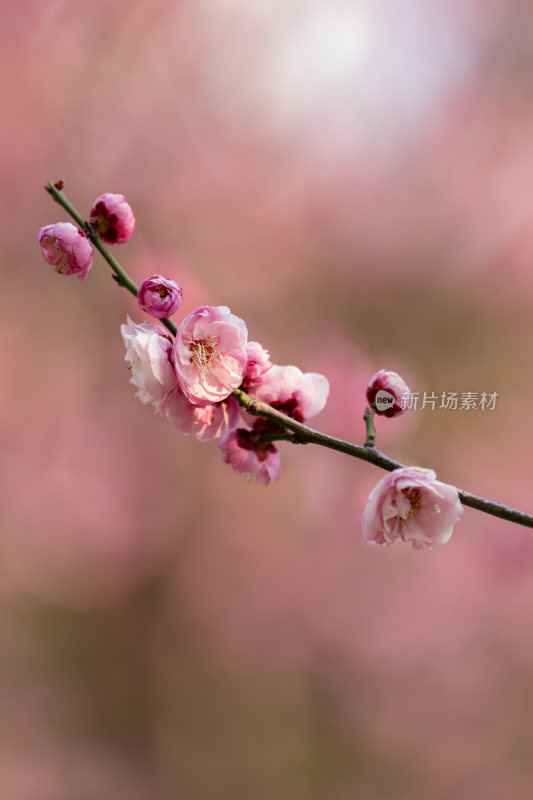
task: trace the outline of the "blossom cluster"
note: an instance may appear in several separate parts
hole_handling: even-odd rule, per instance
[[[244,389],[250,396],[264,401],[297,421],[303,422],[320,412],[325,405],[330,385],[324,376],[312,373],[303,374],[296,366],[273,366],[268,353],[258,342],[249,341],[246,323],[224,306],[203,306],[189,313],[180,324],[175,339],[160,325],[133,322],[130,318],[121,328],[126,350],[125,358],[131,366],[131,381],[137,389],[137,395],[143,403],[150,403],[182,433],[194,436],[202,442],[220,438],[219,446],[224,461],[237,471],[265,486],[279,477],[280,457],[273,440],[284,431],[278,425],[263,418],[254,418],[242,411],[232,392],[238,388]]]
[[[323,410],[329,394],[329,382],[325,376],[315,373],[304,373],[296,366],[273,365],[268,352],[259,342],[249,341],[246,323],[224,306],[202,306],[189,313],[177,327],[167,319],[180,308],[183,297],[181,286],[172,280],[155,273],[144,280],[137,293],[138,308],[166,325],[128,320],[121,328],[132,383],[141,402],[150,404],[180,432],[204,442],[218,439],[223,460],[236,471],[264,486],[279,479],[281,458],[275,442],[288,437],[283,422],[249,414],[238,403],[239,390],[299,423],[305,423]],[[362,518],[363,537],[370,543],[389,546],[399,539],[411,543],[417,549],[435,549],[447,541],[463,511],[456,488],[437,481],[434,471],[415,467],[405,467],[393,471],[380,481],[371,493]],[[129,240],[135,225],[133,212],[123,196],[106,193],[94,202],[85,231],[65,221],[46,226],[39,231],[39,240],[44,258],[61,274],[86,278],[92,263],[92,245],[87,235],[98,234],[103,241],[115,246]],[[404,413],[413,395],[404,380],[394,371],[380,370],[369,381],[367,393],[368,408],[364,418],[372,424],[374,414],[392,418]],[[366,444],[373,447],[374,432]]]
[[[137,395],[143,403],[151,403],[181,432],[205,441],[218,438],[223,461],[263,486],[277,480],[280,472],[280,455],[273,441],[284,432],[282,426],[263,417],[253,417],[241,410],[231,393],[238,387],[302,424],[318,414],[325,406],[329,392],[329,383],[322,374],[303,373],[297,366],[273,366],[268,353],[258,342],[248,341],[246,324],[225,306],[204,306],[193,311],[181,322],[174,340],[162,326],[145,323],[136,324],[130,318],[121,328],[131,372],[130,381],[137,387]],[[463,512],[456,488],[437,481],[434,471],[409,466],[389,474],[373,489],[363,515],[363,536],[368,543],[391,546],[397,538],[410,543],[417,549],[435,549],[447,541]],[[382,370],[370,380],[367,395],[376,412],[388,416],[401,414],[400,398],[409,388],[395,372]],[[379,394],[392,397],[379,412]]]

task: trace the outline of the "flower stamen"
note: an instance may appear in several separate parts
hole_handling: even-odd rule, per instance
[[[417,487],[407,489],[407,488],[401,490],[403,495],[409,500],[410,504],[410,509],[408,514],[408,518],[416,515],[420,509],[421,505],[422,495],[421,489]]]
[[[200,370],[204,378],[210,370],[220,362],[220,355],[217,348],[218,342],[210,337],[207,337],[203,339],[194,341],[191,345],[191,350],[192,354],[190,359]]]

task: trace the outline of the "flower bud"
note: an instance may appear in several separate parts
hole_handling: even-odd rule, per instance
[[[92,257],[93,253],[91,244],[85,234],[78,228],[69,222],[61,222],[42,227],[39,232],[39,241],[43,255],[46,261],[54,266],[58,274],[69,275],[75,274],[81,280],[85,280],[88,272],[92,265]]]
[[[272,367],[268,351],[263,348],[260,343],[253,341],[249,341],[246,348],[247,358],[247,362],[242,384],[242,388],[246,391],[251,387],[260,383],[263,379],[265,375]]]
[[[138,305],[141,310],[155,318],[160,319],[169,317],[180,307],[183,297],[182,289],[178,284],[159,275],[156,274],[144,280],[140,287],[138,293]]]
[[[135,220],[132,210],[123,195],[106,193],[96,198],[90,213],[90,223],[95,227],[103,241],[112,245],[122,244],[129,240],[135,227]]]
[[[369,383],[367,390],[367,399],[370,407],[374,409],[377,414],[392,417],[401,415],[408,408],[411,395],[411,391],[403,379],[396,373],[392,371],[381,370],[372,377]]]

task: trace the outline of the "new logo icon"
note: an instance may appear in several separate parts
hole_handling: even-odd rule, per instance
[[[395,397],[389,392],[385,390],[380,390],[376,393],[375,402],[375,406],[378,411],[383,412],[387,410],[393,406],[395,402]]]

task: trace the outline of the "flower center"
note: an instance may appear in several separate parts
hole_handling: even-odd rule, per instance
[[[199,340],[195,340],[191,345],[191,350],[192,354],[190,360],[197,366],[204,376],[221,360],[217,348],[217,341],[209,337]]]
[[[304,422],[304,418],[301,412],[297,398],[293,395],[287,400],[283,402],[279,401],[273,401],[269,404],[274,408],[281,411],[283,413],[299,422]]]
[[[422,495],[421,489],[417,487],[402,490],[402,494],[409,500],[410,504],[410,509],[408,514],[408,518],[416,515],[420,509],[421,505]]]
[[[156,287],[156,291],[159,295],[162,301],[163,300],[169,295],[169,292],[165,287],[161,286]]]
[[[56,240],[50,240],[49,245],[54,254],[54,259],[53,263],[57,271],[65,267],[66,263],[66,254],[61,248],[58,244]]]
[[[118,237],[116,225],[118,218],[115,213],[109,213],[108,210],[103,202],[99,202],[96,206],[94,215],[91,216],[90,222],[97,227],[98,233],[105,236],[110,242],[115,241]]]
[[[237,442],[239,447],[245,450],[249,450],[254,451],[259,461],[261,462],[265,461],[269,453],[276,453],[276,448],[272,443],[263,441],[261,439],[261,433],[254,430],[237,429]]]

